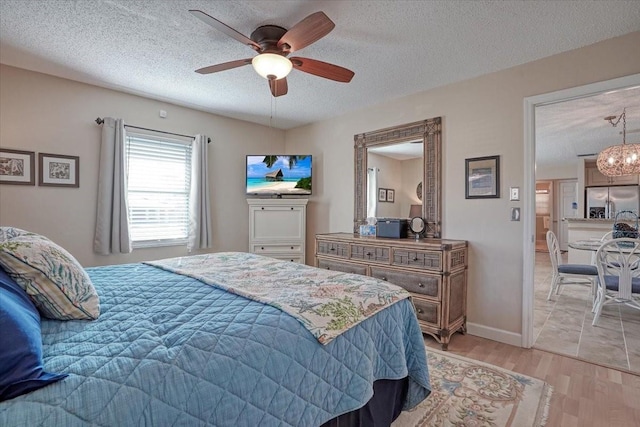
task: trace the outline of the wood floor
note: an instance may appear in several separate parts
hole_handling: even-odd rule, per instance
[[[525,349],[469,335],[453,334],[448,348],[450,352],[494,365],[546,381],[554,388],[552,396],[547,427],[640,427],[640,376],[597,365],[536,349]],[[428,347],[440,348],[439,344],[429,337],[424,339]]]

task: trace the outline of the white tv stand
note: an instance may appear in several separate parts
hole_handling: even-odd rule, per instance
[[[309,199],[289,198],[266,199],[256,198],[250,198],[246,200],[249,205],[249,252],[292,262],[305,263],[306,215],[306,206]]]

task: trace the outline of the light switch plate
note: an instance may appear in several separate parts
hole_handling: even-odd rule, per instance
[[[511,208],[511,221],[520,221],[520,208],[518,207],[515,207]]]
[[[510,187],[510,200],[513,201],[518,201],[519,199],[519,187]]]

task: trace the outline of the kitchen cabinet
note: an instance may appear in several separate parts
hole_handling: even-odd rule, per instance
[[[595,162],[585,163],[585,186],[600,186],[623,185],[639,185],[639,175],[631,175],[615,177],[608,177],[602,174],[597,168]]]

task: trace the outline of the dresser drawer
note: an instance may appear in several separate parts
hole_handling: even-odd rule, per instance
[[[301,244],[257,244],[255,243],[251,245],[251,252],[257,254],[264,254],[268,253],[273,254],[289,253],[296,254],[302,254],[303,248]]]
[[[394,248],[392,264],[399,266],[409,267],[435,271],[443,271],[442,252],[435,251],[417,250],[398,248]]]
[[[365,261],[370,262],[377,262],[382,263],[389,264],[390,256],[390,248],[386,247],[382,247],[362,245],[351,245],[351,258]]]
[[[318,259],[318,268],[320,268],[335,271],[365,275],[366,275],[367,271],[367,266],[356,264],[352,264],[335,261],[331,260],[323,259]]]
[[[293,262],[301,264],[305,264],[305,260],[300,255],[296,255],[290,254],[292,255],[278,254],[265,254],[265,256],[267,256],[283,261]]]
[[[349,244],[347,243],[327,241],[317,241],[317,254],[322,254],[348,258],[349,254]]]
[[[441,305],[438,303],[415,296],[412,296],[412,300],[416,311],[416,315],[419,321],[423,322],[431,326],[436,328],[440,328],[440,317]]]
[[[442,282],[441,276],[437,275],[422,274],[376,267],[371,267],[371,276],[381,279],[402,287],[410,292],[420,294],[435,299],[439,300],[441,296]]]

